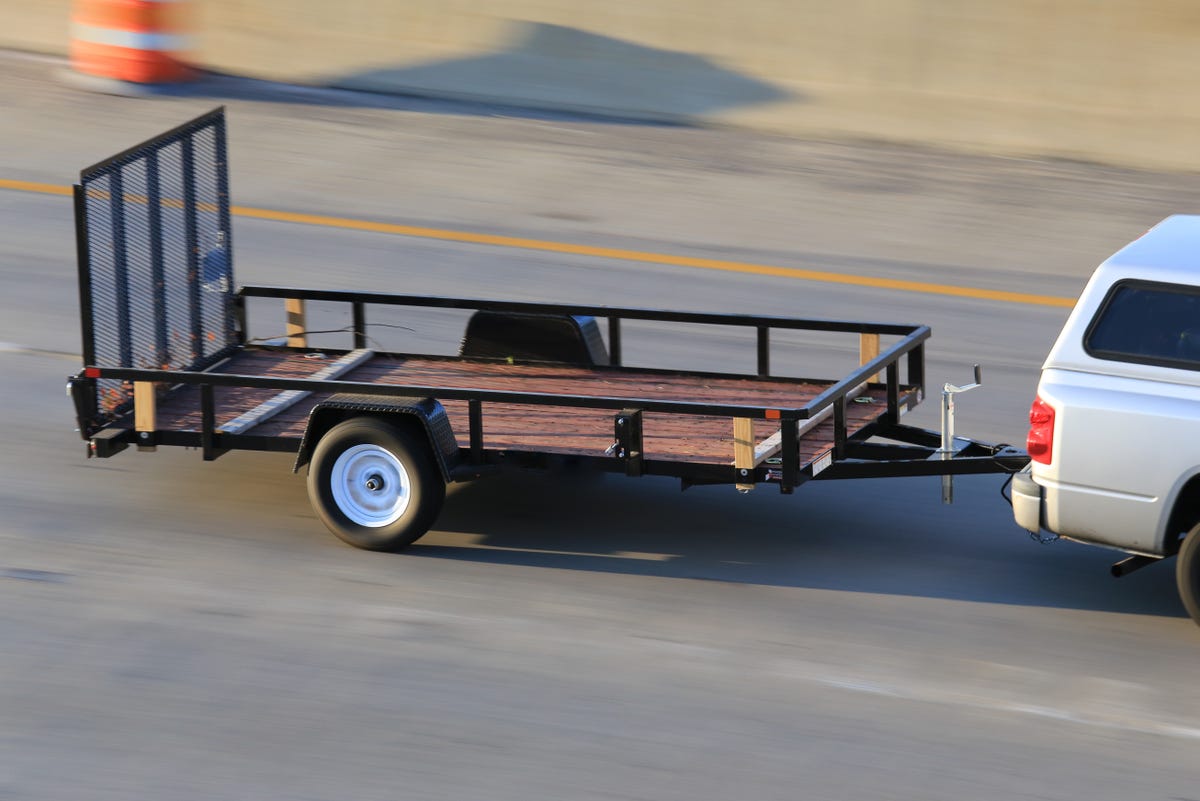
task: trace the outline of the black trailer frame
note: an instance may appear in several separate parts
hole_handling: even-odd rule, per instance
[[[221,432],[214,388],[235,387],[357,395],[387,400],[428,398],[468,403],[469,444],[459,447],[451,481],[474,477],[489,465],[553,466],[555,453],[485,449],[484,403],[613,409],[615,440],[610,453],[581,458],[592,467],[633,476],[655,475],[679,478],[683,484],[777,484],[785,494],[810,479],[973,474],[1018,471],[1029,459],[1020,449],[955,437],[950,448],[943,447],[941,433],[901,424],[901,414],[926,397],[925,344],[931,333],[927,326],[833,320],[665,311],[653,309],[523,302],[261,286],[234,287],[224,114],[220,108],[83,171],[74,190],[84,368],[68,382],[89,456],[108,457],[128,447],[182,446],[200,449],[206,461],[234,449],[299,452],[306,438]],[[605,322],[608,362],[589,366],[599,375],[616,370],[654,375],[801,380],[772,376],[772,331],[818,331],[898,338],[891,345],[802,405],[738,404],[456,387],[425,383],[396,384],[214,372],[212,368],[238,352],[264,349],[248,340],[247,300],[253,298],[348,303],[353,323],[348,332],[351,348],[366,348],[370,306],[401,306],[594,319]],[[644,457],[640,420],[643,412],[777,421],[782,446],[777,457],[749,467]],[[756,336],[755,363],[745,374],[653,370],[623,366],[622,322],[631,320],[753,328]],[[163,397],[198,387],[201,423],[195,430],[162,430],[138,423],[136,398],[139,385]],[[802,464],[797,445],[800,423],[832,408],[833,442],[827,458]],[[858,431],[849,431],[846,417],[852,391],[864,384],[886,393],[886,412]]]
[[[903,338],[806,404],[793,408],[674,401],[659,399],[515,392],[415,384],[398,385],[323,379],[282,378],[224,373],[89,366],[71,380],[74,393],[88,397],[93,381],[142,382],[178,387],[194,385],[200,388],[202,426],[199,431],[137,431],[129,410],[104,425],[79,421],[92,455],[107,456],[130,444],[198,447],[208,461],[232,449],[297,452],[301,438],[219,433],[213,387],[230,386],[403,398],[426,397],[467,401],[473,410],[469,420],[471,445],[461,450],[461,478],[471,474],[472,466],[520,463],[524,466],[544,467],[553,454],[484,450],[483,415],[475,413],[485,402],[611,409],[615,412],[648,412],[778,420],[783,441],[796,443],[798,423],[832,407],[835,432],[831,464],[814,474],[814,464],[801,467],[795,448],[782,449],[778,463],[759,464],[750,478],[733,467],[638,458],[642,450],[633,438],[615,450],[625,456],[582,458],[597,468],[634,475],[676,476],[689,484],[777,483],[785,493],[810,479],[971,474],[1014,471],[1024,466],[1028,456],[1015,448],[956,437],[953,458],[942,459],[940,433],[900,423],[903,408],[912,408],[925,393],[924,344],[930,335],[929,327],[862,322],[660,311],[647,309],[497,301],[439,297],[247,286],[236,292],[239,349],[245,346],[245,300],[250,297],[345,302],[353,305],[354,330],[349,333],[358,347],[369,324],[366,311],[371,304],[597,317],[608,321],[610,364],[591,366],[598,374],[617,368],[663,375],[666,371],[621,366],[620,322],[627,319],[750,327],[757,333],[756,372],[743,374],[670,371],[672,375],[770,377],[770,332],[777,329],[895,335]],[[853,434],[847,432],[846,412],[850,390],[877,374],[884,374],[888,408],[882,419]],[[902,361],[907,372],[904,387],[915,388],[906,407],[900,404],[900,373]],[[380,354],[396,358],[409,354]]]

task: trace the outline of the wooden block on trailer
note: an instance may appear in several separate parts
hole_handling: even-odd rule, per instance
[[[740,472],[747,469],[752,479],[755,466],[755,447],[753,429],[753,421],[749,418],[733,418],[734,453],[734,467]],[[745,491],[754,489],[755,485],[753,481],[739,482],[735,485],[738,490]]]
[[[147,433],[152,440],[157,427],[157,405],[156,386],[154,382],[134,381],[134,420],[139,450],[154,450],[154,445],[152,441],[149,445],[143,445],[139,443]]]
[[[285,300],[287,346],[292,347],[307,347],[305,312],[305,300],[295,298],[289,298]]]
[[[860,336],[860,365],[864,365],[878,357],[880,353],[880,335],[877,333],[862,333]],[[867,378],[867,382],[877,382],[879,378],[879,374],[875,374]]]

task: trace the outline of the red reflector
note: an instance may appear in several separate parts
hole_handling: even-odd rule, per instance
[[[1053,456],[1053,442],[1055,419],[1055,409],[1038,396],[1031,406],[1029,417],[1030,421],[1030,428],[1027,439],[1027,451],[1032,460],[1044,464],[1050,464]]]
[[[767,409],[765,412],[765,418],[775,420],[780,419],[781,415],[780,410],[774,409]]]
[[[94,367],[87,367],[84,371],[85,377],[90,378],[99,378],[101,373],[100,368]]]

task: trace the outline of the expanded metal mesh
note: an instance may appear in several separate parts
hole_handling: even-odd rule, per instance
[[[202,369],[237,344],[224,115],[220,108],[82,172],[82,279],[90,305],[83,318],[91,321],[90,331],[84,331],[85,361],[96,366],[178,370]],[[98,381],[98,411],[107,418],[124,412],[132,400],[132,389],[116,381]]]

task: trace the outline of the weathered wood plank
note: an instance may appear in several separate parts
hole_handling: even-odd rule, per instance
[[[218,429],[221,433],[234,434],[242,433],[249,429],[287,409],[312,394],[308,391],[291,390],[282,392],[231,420],[220,425]],[[350,352],[312,374],[309,378],[316,380],[337,378],[366,363],[375,355],[373,350],[363,349]]]

